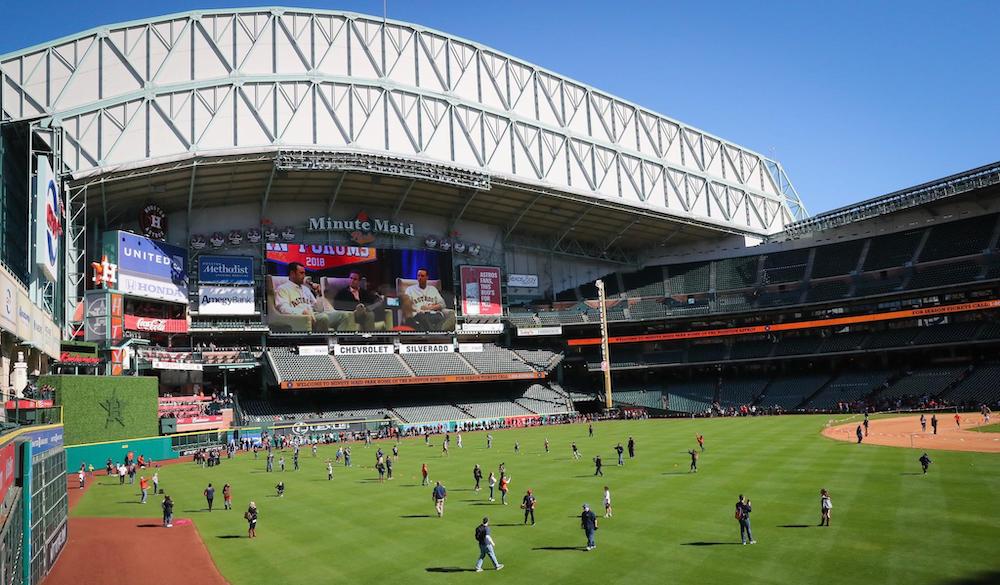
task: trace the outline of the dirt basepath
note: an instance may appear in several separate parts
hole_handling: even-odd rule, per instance
[[[104,585],[128,584],[140,582],[144,585],[174,585],[181,583],[212,585],[223,585],[227,583],[218,571],[192,522],[184,519],[175,519],[173,528],[163,528],[160,519],[110,518],[70,518],[67,544],[55,566],[44,581],[44,585],[77,585],[81,583],[98,583]]]
[[[937,436],[930,431],[930,416],[927,414],[929,432],[921,432],[919,415],[903,417],[870,420],[869,435],[864,439],[864,443],[888,446],[912,448],[924,450],[934,449],[941,450],[1000,453],[1000,433],[982,433],[965,430],[983,423],[979,413],[961,413],[961,430],[957,427],[952,413],[939,413],[938,418],[939,425]],[[821,432],[826,437],[841,441],[856,442],[856,428],[862,422],[859,415],[855,422],[828,427]]]

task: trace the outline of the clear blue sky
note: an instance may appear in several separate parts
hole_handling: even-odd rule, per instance
[[[471,39],[586,83],[775,158],[783,164],[812,214],[1000,159],[1000,27],[1000,2],[651,2],[565,1],[389,0],[388,16]],[[0,54],[98,26],[184,10],[253,5],[210,0],[44,1],[0,0]],[[382,0],[347,0],[337,3],[301,1],[284,5],[338,9],[382,15]]]

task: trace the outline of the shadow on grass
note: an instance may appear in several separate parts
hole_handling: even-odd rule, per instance
[[[216,537],[219,539],[239,539],[244,537],[241,535],[220,535]]]
[[[784,528],[807,528],[811,527],[811,525],[799,524],[789,524],[785,525],[780,525],[777,527]]]
[[[495,526],[500,527],[513,527],[526,526],[526,524],[509,523],[506,523],[502,524],[495,524]]]
[[[531,550],[552,551],[586,551],[586,547],[578,546],[549,546],[545,547],[535,547]]]
[[[123,504],[141,504],[141,502],[137,500],[128,500],[126,501],[119,501],[116,503]]]
[[[939,585],[994,585],[1000,582],[1000,570],[995,571],[983,572],[971,576],[948,579],[939,582]]]
[[[673,471],[669,472],[665,472],[661,475],[692,475],[692,472],[678,471]]]
[[[920,472],[903,472],[899,474],[902,476],[913,476],[926,475]]]
[[[728,542],[712,542],[698,541],[696,542],[692,542],[682,543],[683,546],[705,546],[728,545],[738,545],[742,543]]]
[[[482,506],[501,505],[503,505],[495,502],[483,501],[473,501],[472,505]]]
[[[425,571],[435,573],[450,573],[471,572],[475,572],[475,569],[471,568],[456,567],[452,566],[453,567],[429,567],[425,569]]]
[[[428,514],[418,514],[414,515],[401,515],[400,518],[431,518],[432,516]]]

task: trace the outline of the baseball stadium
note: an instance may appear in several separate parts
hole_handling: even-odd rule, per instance
[[[274,7],[187,12],[100,27],[0,56],[0,381],[5,407],[0,437],[0,576],[8,584],[318,583],[402,579],[410,583],[458,583],[501,568],[503,580],[568,582],[1000,584],[999,536],[992,504],[1000,495],[1000,426],[989,419],[1000,404],[1000,161],[812,215],[779,161],[506,53],[420,25],[348,12]]]

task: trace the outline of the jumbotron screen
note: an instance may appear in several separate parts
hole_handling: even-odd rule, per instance
[[[266,251],[266,279],[267,321],[272,333],[325,334],[360,332],[455,332],[456,316],[450,253],[430,250],[404,250],[328,244],[268,243]]]

